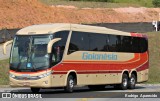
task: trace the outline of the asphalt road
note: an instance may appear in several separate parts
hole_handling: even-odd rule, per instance
[[[159,85],[143,84],[137,84],[136,89],[130,90],[117,90],[115,89],[111,86],[105,86],[107,87],[103,90],[92,91],[87,88],[89,87],[76,87],[73,93],[67,93],[62,89],[41,89],[40,93],[42,98],[67,98],[71,99],[83,98],[87,98],[94,101],[95,98],[105,98],[103,99],[110,98],[136,98],[134,97],[141,98],[140,95],[141,94],[148,95],[155,94],[158,96],[154,98],[160,97],[160,83]],[[7,88],[0,88],[0,92],[14,93],[19,94],[32,94],[30,90],[30,88],[13,88],[9,87]],[[87,101],[89,100],[85,100],[83,101]],[[133,96],[130,95],[132,94]],[[136,96],[137,95],[139,96]]]
[[[103,90],[101,90],[93,91],[89,90],[87,86],[77,87],[75,89],[73,93],[68,93],[71,95],[75,93],[77,93],[82,94],[88,92],[86,93],[97,92],[160,92],[160,84],[136,84],[136,88],[132,90],[131,89],[123,90],[117,90],[112,87],[114,86],[105,86],[107,87]],[[0,87],[0,92],[18,92],[20,93],[29,92],[27,93],[31,92],[29,87],[14,87],[16,88],[6,86],[4,87]],[[63,89],[41,89],[40,92],[41,93],[57,94],[68,94],[66,93],[65,93]]]

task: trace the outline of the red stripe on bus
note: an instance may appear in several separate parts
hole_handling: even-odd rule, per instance
[[[136,69],[139,71],[150,68],[148,66],[148,57],[147,52],[145,53],[140,54],[140,57],[138,61],[135,61],[131,63],[121,64],[117,64],[111,63],[113,62],[106,64],[108,63],[102,62],[94,62],[96,63],[88,62],[83,62],[82,60],[82,63],[76,62],[72,62],[68,63],[62,62],[62,63],[55,66],[54,66],[53,70],[56,71],[67,71],[71,70],[80,71],[93,71],[91,70],[96,71],[121,71],[126,70],[124,69],[131,71],[129,70]],[[140,69],[137,69],[138,67]],[[143,64],[145,65],[142,65]]]
[[[67,70],[66,72],[62,71],[55,71],[51,74],[67,74]]]
[[[131,34],[130,32],[131,36],[138,37],[143,37],[142,34],[138,33],[131,32]]]
[[[137,72],[145,70],[149,68],[149,62],[146,63],[135,70],[139,71]]]

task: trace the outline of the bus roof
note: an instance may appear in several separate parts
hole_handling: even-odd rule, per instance
[[[110,34],[123,35],[130,36],[130,33],[116,30],[111,29],[104,27],[93,26],[87,25],[76,24],[64,23],[48,23],[50,24],[46,24],[34,25],[23,28],[16,33],[16,35],[32,35],[45,34],[49,34],[64,30],[71,30],[75,31],[90,32],[99,33]]]

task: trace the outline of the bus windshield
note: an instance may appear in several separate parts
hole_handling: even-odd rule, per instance
[[[49,55],[47,53],[47,47],[48,43],[51,39],[51,36],[49,35],[42,35],[26,36],[22,36],[19,35],[15,36],[12,48],[10,62],[10,68],[11,70],[22,71],[22,72],[25,71],[31,72],[32,71],[43,70],[47,68],[49,68]]]

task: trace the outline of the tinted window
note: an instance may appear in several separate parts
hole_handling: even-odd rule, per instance
[[[54,34],[54,38],[62,38],[59,42],[60,45],[64,47],[65,47],[66,42],[68,37],[69,31],[59,31],[61,32],[57,32]]]
[[[123,36],[122,42],[122,46],[121,50],[122,48],[121,52],[125,52],[136,53],[142,53],[147,51],[148,49],[148,41],[144,38],[137,37]]]
[[[89,49],[89,41],[88,34],[84,32],[72,32],[72,34],[69,46],[68,54],[69,54],[76,51],[88,51]]]
[[[140,51],[140,38],[136,37],[133,37],[132,40],[132,51],[136,53],[139,53]]]
[[[52,49],[51,60],[50,58],[51,62],[51,65],[54,65],[60,62],[62,59],[66,44],[67,39],[68,37],[69,31],[59,31],[61,32],[57,32],[55,33],[53,38],[61,38],[61,40],[57,42],[54,44],[53,44]]]
[[[118,40],[116,36],[114,35],[108,35],[108,43],[109,51],[112,52],[116,52],[117,50],[117,44]]]
[[[102,34],[96,33],[78,32],[72,32],[72,34],[69,47],[68,54],[69,54],[76,51],[98,51],[115,52],[121,52],[136,53],[140,53],[144,52],[148,50],[148,41],[144,38],[137,37],[125,36],[118,35]]]
[[[122,36],[122,44],[121,51],[124,52],[132,52],[132,40],[130,36]]]
[[[89,34],[90,46],[90,51],[107,51],[107,38],[105,34]]]
[[[142,53],[148,50],[148,42],[145,38],[141,38],[140,43],[140,52]]]

